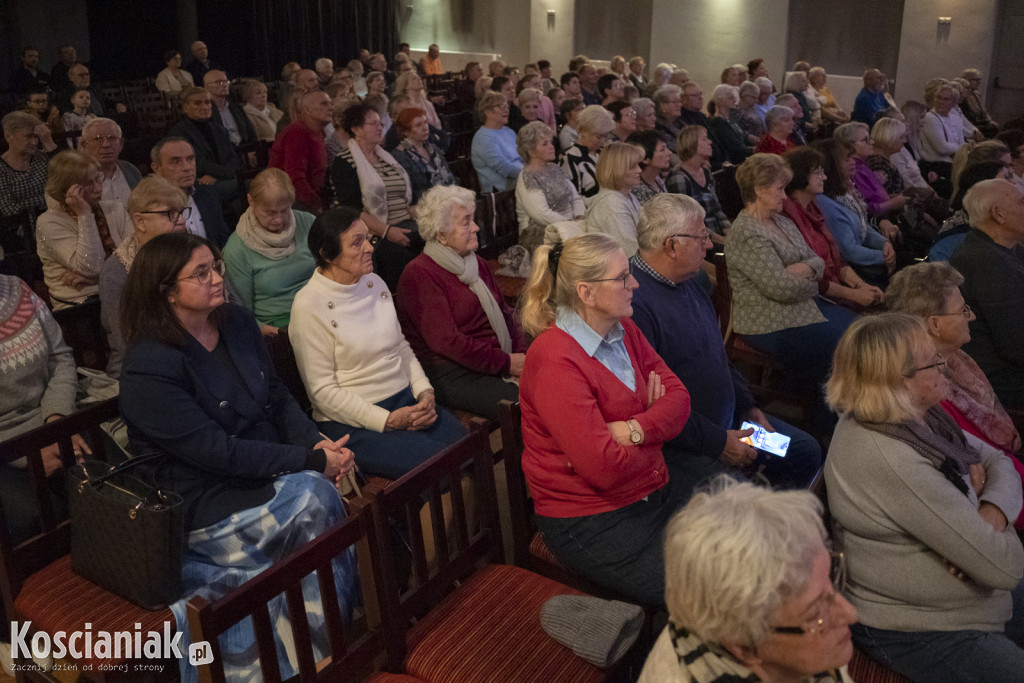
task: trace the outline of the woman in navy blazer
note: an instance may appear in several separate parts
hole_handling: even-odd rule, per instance
[[[225,302],[224,265],[219,251],[211,242],[186,232],[157,236],[141,248],[128,275],[122,303],[122,324],[128,346],[121,377],[121,410],[127,426],[134,456],[158,451],[166,455],[138,467],[142,477],[161,488],[179,493],[184,499],[188,548],[182,568],[186,595],[172,606],[179,628],[187,635],[185,601],[196,594],[213,601],[346,517],[333,481],[352,469],[354,460],[344,438],[334,441],[323,438],[278,379],[253,316],[242,307]],[[352,555],[347,553],[335,559],[334,571],[343,613],[349,613],[355,577]],[[280,638],[288,639],[287,613],[282,604],[272,611]],[[250,643],[241,632],[229,639],[243,652]],[[305,593],[310,606],[319,599],[314,580]],[[282,661],[282,676],[291,663]]]

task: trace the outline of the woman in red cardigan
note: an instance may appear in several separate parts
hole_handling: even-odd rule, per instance
[[[522,325],[536,339],[528,350],[520,384],[524,451],[523,468],[533,497],[538,524],[548,545],[561,561],[583,576],[654,607],[664,603],[663,530],[671,513],[684,503],[689,490],[671,482],[661,444],[680,433],[690,411],[689,393],[630,320],[632,292],[638,286],[624,252],[607,236],[593,234],[572,238],[562,245],[536,249],[533,270],[523,298]]]

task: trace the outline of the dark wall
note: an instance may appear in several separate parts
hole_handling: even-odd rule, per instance
[[[163,53],[169,49],[181,49],[175,0],[88,0],[87,7],[89,38],[91,49],[90,67],[95,79],[139,78],[154,76],[164,68]]]
[[[789,0],[789,26],[786,68],[790,69],[797,60],[807,60],[813,65],[828,65],[828,72],[843,74],[861,74],[867,64],[879,68],[891,78],[896,78],[904,10],[904,0],[858,0],[854,2],[822,2],[818,0]]]

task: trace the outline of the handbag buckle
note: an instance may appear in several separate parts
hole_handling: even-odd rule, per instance
[[[128,515],[130,520],[135,520],[138,514],[138,511],[145,502],[144,500],[139,500],[137,504],[130,509]]]

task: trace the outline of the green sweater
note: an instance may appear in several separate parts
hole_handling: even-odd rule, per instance
[[[236,232],[232,234],[223,251],[228,276],[241,298],[241,303],[251,311],[261,325],[269,325],[280,328],[288,326],[292,302],[296,293],[308,282],[315,269],[315,261],[308,248],[307,241],[309,230],[315,218],[312,214],[295,210],[295,251],[284,259],[272,260],[252,250],[245,245]]]

